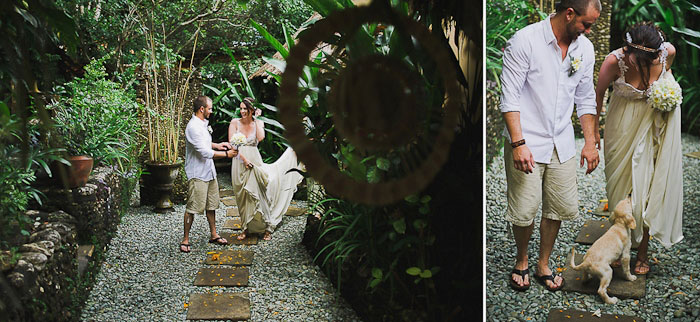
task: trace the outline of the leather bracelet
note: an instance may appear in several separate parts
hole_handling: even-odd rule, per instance
[[[525,144],[525,139],[521,139],[521,140],[510,143],[512,148],[515,148]]]

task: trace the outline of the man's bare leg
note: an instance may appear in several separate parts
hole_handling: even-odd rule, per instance
[[[650,268],[648,261],[648,257],[649,233],[649,228],[644,226],[643,231],[643,237],[640,243],[637,248],[637,260],[635,264],[634,273],[640,275],[646,274],[649,272]]]
[[[186,252],[190,250],[189,241],[189,235],[190,231],[194,218],[194,214],[189,213],[185,212],[184,215],[184,237],[182,241],[180,247],[183,252]]]
[[[533,230],[534,222],[531,225],[523,227],[514,225],[511,225],[517,249],[515,269],[522,270],[528,268],[528,246],[531,235]],[[529,276],[521,276],[513,273],[511,277],[519,286],[530,285]]]
[[[542,217],[540,225],[540,248],[538,262],[537,276],[549,275],[553,273],[549,267],[549,260],[555,240],[556,240],[561,223],[561,221],[544,218]],[[553,283],[548,280],[546,282],[550,288],[555,288],[560,286],[562,282],[561,276],[556,276]]]
[[[208,210],[206,211],[206,215],[208,222],[209,226],[211,235],[211,240],[221,237],[217,234],[216,230],[216,226],[215,211],[213,210]],[[223,243],[227,243],[227,241],[223,238],[221,238],[221,242]]]

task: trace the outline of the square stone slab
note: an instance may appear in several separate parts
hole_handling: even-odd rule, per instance
[[[233,268],[229,267],[216,267],[212,268],[200,268],[195,278],[194,283],[195,286],[248,286],[249,270],[245,267],[237,267]]]
[[[603,199],[605,200],[601,200],[597,208],[592,212],[593,214],[594,215],[602,217],[608,217],[612,214],[611,213],[608,208],[606,211],[605,207],[607,204],[607,200]]]
[[[222,189],[224,190],[220,190],[219,195],[221,198],[233,196],[233,191],[229,189]]]
[[[700,159],[700,151],[696,151],[698,152],[694,152],[685,154],[685,156],[687,156],[693,158]]]
[[[592,244],[606,232],[612,225],[608,220],[587,220],[582,227],[577,236],[575,240],[576,243],[590,245]],[[637,247],[633,245],[632,249],[637,249]]]
[[[227,220],[224,224],[223,228],[225,229],[229,229],[240,230],[242,222],[240,217],[234,217],[232,218]]]
[[[227,198],[222,198],[221,200],[225,206],[236,206],[236,203],[234,198],[230,197],[225,197]]]
[[[289,206],[287,211],[285,214],[285,215],[290,216],[298,216],[302,215],[306,213],[306,209],[293,206]]]
[[[230,243],[228,244],[239,245],[257,245],[258,243],[258,238],[257,234],[248,234],[244,240],[239,240],[237,239],[238,233],[221,233],[221,237],[222,236]]]
[[[640,299],[645,296],[646,275],[637,275],[636,281],[630,281],[626,280],[621,267],[615,267],[613,270],[613,279],[610,284],[607,291],[609,296],[615,296],[621,298],[629,298]],[[587,294],[594,294],[599,298],[597,291],[600,281],[597,277],[592,277],[586,282],[582,281],[583,272],[572,269],[568,264],[562,271],[562,276],[566,281],[562,290],[570,292],[577,292]],[[575,262],[579,265],[583,260],[584,255],[576,253]],[[630,264],[632,270],[636,259],[632,257]],[[567,258],[566,263],[570,262],[571,253]]]
[[[226,216],[233,217],[238,217],[240,216],[237,208],[228,208],[226,214]]]
[[[548,315],[547,322],[557,322],[564,321],[568,322],[573,321],[584,321],[607,322],[644,322],[644,319],[634,316],[629,316],[618,314],[603,314],[599,317],[596,316],[591,312],[580,311],[571,309],[551,309]]]
[[[235,250],[224,250],[220,251],[208,252],[204,264],[213,265],[230,265],[235,266],[252,265],[254,255],[253,251]]]
[[[237,321],[250,319],[250,304],[249,295],[246,291],[245,293],[195,293],[190,295],[187,315],[185,319],[192,320],[232,320]]]

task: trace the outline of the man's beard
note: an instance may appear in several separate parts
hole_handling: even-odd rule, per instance
[[[574,28],[575,22],[574,20],[566,25],[566,33],[567,35],[570,39],[572,41],[576,40],[581,33],[576,31],[575,26]]]

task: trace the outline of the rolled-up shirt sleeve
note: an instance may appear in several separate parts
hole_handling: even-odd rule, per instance
[[[584,68],[584,74],[577,86],[574,97],[574,102],[576,106],[576,111],[579,118],[583,115],[588,114],[597,114],[596,107],[596,95],[593,80],[593,75],[595,60],[593,49],[591,48],[587,50],[585,55]]]
[[[214,155],[214,151],[211,145],[211,141],[204,137],[199,133],[195,127],[188,127],[186,130],[186,137],[187,141],[191,143],[196,153],[200,154],[203,158],[208,159],[212,159]]]
[[[530,44],[520,33],[516,33],[507,43],[503,55],[503,64],[501,78],[502,91],[500,108],[501,112],[519,112],[521,107],[520,104],[520,98],[529,68],[529,58]]]

